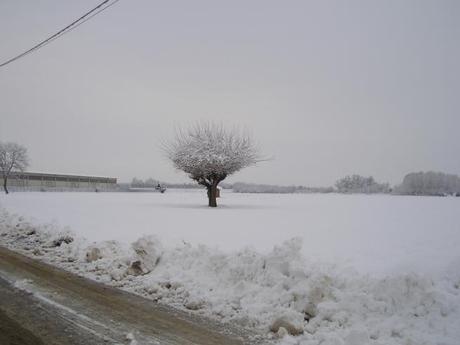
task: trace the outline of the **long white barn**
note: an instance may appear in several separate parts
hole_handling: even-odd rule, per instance
[[[83,176],[77,175],[54,174],[23,172],[21,173],[13,173],[8,177],[7,184],[8,189],[12,191],[18,191],[22,190],[33,191],[64,191],[68,190],[91,191],[102,191],[115,190],[117,187],[117,179],[108,177]],[[3,179],[0,174],[0,186],[3,186]]]

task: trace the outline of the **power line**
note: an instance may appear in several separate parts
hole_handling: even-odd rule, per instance
[[[50,40],[44,43],[38,48],[36,49],[42,48],[55,40],[60,37],[70,32],[86,22],[101,12],[112,6],[121,0],[114,0],[112,3],[100,9],[85,19],[76,24],[58,36],[51,38],[50,36]],[[27,53],[26,52],[24,56],[29,54],[33,52],[34,51],[31,51]],[[2,66],[1,64],[0,67]]]
[[[104,0],[104,1],[65,27],[46,39],[42,41],[33,47],[22,53],[0,64],[0,67],[3,67],[43,47],[50,43],[56,39],[71,31],[75,29],[101,12],[112,6],[120,0],[114,0],[111,4],[109,0]]]
[[[110,1],[111,0],[104,0],[104,1],[79,18],[56,33],[48,38],[44,40],[28,50],[9,60],[1,64],[0,63],[0,68],[19,59],[31,53],[36,50],[37,50],[50,43],[62,35],[69,31],[71,31],[72,27],[76,27],[81,22],[86,19],[89,19],[88,15],[89,16]]]

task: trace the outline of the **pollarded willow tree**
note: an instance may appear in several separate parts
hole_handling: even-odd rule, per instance
[[[210,123],[199,123],[185,130],[181,129],[177,130],[175,137],[164,145],[164,150],[167,156],[173,163],[174,167],[187,173],[191,179],[195,180],[199,184],[207,188],[208,202],[209,207],[217,207],[217,190],[218,184],[228,176],[246,167],[254,165],[260,161],[260,155],[250,136],[236,129],[230,130],[223,129],[223,126]]]
[[[11,173],[24,171],[28,165],[28,159],[27,150],[24,146],[14,143],[9,142],[5,143],[0,142],[0,171],[2,175],[3,181],[3,187],[6,194],[8,194],[7,183],[8,178],[11,174]]]

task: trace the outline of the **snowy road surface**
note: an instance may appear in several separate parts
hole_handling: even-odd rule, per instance
[[[242,345],[246,343],[242,335],[231,335],[228,325],[226,329],[228,335],[221,335],[222,327],[213,322],[195,317],[157,305],[153,302],[83,278],[30,259],[0,247],[0,328],[0,343],[31,345],[79,345],[122,344],[157,345],[203,344]]]

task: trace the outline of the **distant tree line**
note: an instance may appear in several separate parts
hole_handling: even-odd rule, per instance
[[[420,195],[443,196],[451,195],[460,196],[460,180],[459,176],[452,174],[448,174],[440,172],[434,172],[431,171],[427,172],[422,172],[410,173],[405,176],[401,185],[395,187],[395,194],[408,195]]]
[[[372,176],[366,177],[354,174],[355,175],[347,176],[338,180],[335,185],[337,192],[342,193],[362,193],[366,194],[383,193],[389,193],[391,190],[389,183],[380,183],[376,182]]]
[[[234,192],[245,193],[330,193],[334,192],[343,193],[363,193],[367,194],[376,193],[388,193],[392,191],[388,183],[379,183],[375,181],[373,177],[365,177],[358,175],[350,175],[352,176],[347,176],[337,181],[335,187],[321,187],[291,186],[285,186],[262,184],[245,183],[239,182],[233,184],[232,187]]]
[[[335,187],[316,187],[294,186],[285,186],[262,184],[245,183],[239,182],[230,185],[234,192],[245,193],[329,193],[334,192],[348,194],[383,194],[412,195],[443,196],[453,195],[454,196],[460,196],[460,177],[456,175],[429,171],[431,172],[424,172],[410,173],[405,176],[401,184],[392,188],[389,183],[385,183],[377,182],[372,176],[366,177],[357,174],[346,176],[336,181]]]
[[[233,191],[239,193],[295,193],[299,187],[296,186],[283,186],[263,184],[245,183],[241,182],[237,182],[232,185]]]
[[[460,196],[460,177],[454,174],[448,174],[440,172],[435,172],[429,171],[427,172],[415,172],[407,174],[403,179],[402,183],[393,188],[387,183],[379,183],[375,181],[373,177],[365,177],[358,175],[347,176],[337,181],[335,185],[337,193],[364,193],[368,194],[375,193],[390,193],[400,195],[415,195],[438,196]]]
[[[163,183],[161,184],[168,188],[187,189],[203,189],[203,186],[199,185],[195,183]]]
[[[135,177],[135,178],[132,179],[130,186],[133,188],[153,188],[157,186],[160,182],[159,181],[152,178],[149,178],[145,180],[139,179]]]
[[[334,192],[334,187],[318,187],[292,186],[286,186],[263,184],[245,183],[241,182],[237,182],[230,186],[234,192],[241,193],[279,193],[283,194],[290,193],[329,193]]]
[[[148,178],[144,180],[135,177],[135,178],[132,179],[131,183],[129,183],[129,187],[134,188],[155,188],[159,184],[167,188],[190,189],[198,189],[203,188],[203,187],[194,183],[174,183],[162,182],[158,180],[152,178]]]
[[[460,177],[456,175],[439,172],[417,172],[407,174],[404,178],[401,184],[392,188],[389,183],[385,183],[377,182],[372,176],[366,177],[356,174],[343,177],[336,182],[334,187],[308,187],[300,185],[294,185],[288,186],[282,185],[260,184],[239,182],[231,183],[222,183],[222,188],[227,189],[231,189],[237,193],[277,193],[281,194],[296,193],[329,193],[360,194],[383,194],[412,195],[445,196],[449,195],[460,196]],[[131,183],[131,187],[138,188],[154,188],[158,183],[168,188],[192,189],[203,188],[202,186],[192,183],[170,183],[160,182],[154,178],[149,178],[144,181],[140,179],[134,178]]]

